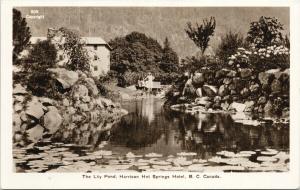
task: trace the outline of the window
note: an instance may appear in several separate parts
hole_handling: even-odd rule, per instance
[[[60,61],[63,60],[63,55],[59,55],[59,59]]]
[[[97,47],[99,46],[95,45],[94,46],[94,50],[97,50]]]
[[[96,55],[94,55],[94,60],[98,60],[98,56]]]
[[[96,66],[94,66],[94,71],[98,71],[98,67]]]

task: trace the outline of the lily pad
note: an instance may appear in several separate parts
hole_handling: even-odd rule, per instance
[[[276,162],[277,160],[277,158],[264,156],[260,156],[256,158],[258,159],[256,160],[263,162]]]
[[[155,153],[148,153],[150,154],[146,154],[145,157],[150,158],[154,158],[161,157],[164,155]]]
[[[194,152],[180,152],[182,153],[177,153],[177,156],[195,156],[198,154]]]

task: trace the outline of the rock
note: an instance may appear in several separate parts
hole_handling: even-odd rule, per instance
[[[246,78],[251,76],[252,74],[252,70],[248,68],[242,68],[244,69],[240,69],[240,74],[241,78]]]
[[[200,98],[196,98],[195,101],[196,104],[205,106],[210,103],[212,102],[210,102],[208,97],[202,97]]]
[[[102,98],[99,97],[99,99],[101,99],[102,104],[106,107],[111,107],[109,106],[114,107],[114,103],[109,99],[104,98],[100,97]]]
[[[264,111],[265,117],[271,117],[272,115],[273,109],[273,105],[270,100],[269,100],[265,106],[264,107]]]
[[[201,73],[195,73],[195,74],[192,79],[192,84],[194,84],[198,86],[198,85],[202,85],[205,81],[204,75]]]
[[[274,79],[271,85],[271,88],[272,92],[277,93],[281,91],[282,87],[281,83],[278,79]]]
[[[24,87],[22,86],[20,85],[22,84],[16,84],[13,90],[13,94],[15,95],[19,94],[17,95],[21,95],[28,94],[28,93]]]
[[[26,131],[28,136],[27,137],[30,141],[35,142],[37,142],[42,138],[44,129],[41,125],[36,125],[36,126]]]
[[[63,68],[52,68],[47,70],[55,74],[55,78],[60,84],[61,82],[62,87],[65,89],[71,88],[78,80],[79,79],[78,75],[79,74],[73,71],[70,71]]]
[[[53,100],[49,98],[45,97],[41,97],[40,99],[39,97],[39,101],[45,106],[53,105]]]
[[[262,96],[258,99],[258,102],[256,103],[261,104],[265,104],[267,101],[266,97]]]
[[[262,73],[259,73],[258,77],[260,82],[262,85],[266,85],[270,84],[270,83],[274,76],[273,74],[265,72],[260,72]]]
[[[285,107],[282,111],[282,116],[281,117],[285,118],[289,118],[290,116],[290,112],[288,106],[286,109]]]
[[[214,98],[214,102],[219,102],[223,99],[219,96],[215,96]]]
[[[19,114],[15,114],[14,112],[13,117],[13,127],[14,131],[19,131],[20,129],[20,127],[22,122],[20,118],[20,115]]]
[[[235,102],[233,102],[230,106],[230,110],[233,109],[237,111],[238,112],[243,112],[245,110],[246,106],[246,104],[239,103]]]
[[[198,97],[202,97],[202,89],[201,88],[197,88],[196,93]]]
[[[214,97],[218,92],[218,89],[216,87],[209,85],[203,85],[203,88],[202,88],[204,92],[204,94],[205,94],[210,97]]]
[[[91,101],[91,98],[88,96],[84,96],[82,99],[82,101],[86,103]]]
[[[57,109],[53,106],[50,106],[54,108],[51,109],[51,107],[50,110],[45,114],[44,119],[44,127],[49,130],[48,134],[54,134],[59,128],[62,122],[62,118]]]
[[[254,84],[252,85],[251,85],[249,89],[250,89],[251,92],[257,92],[259,89],[259,85],[258,84]]]
[[[27,104],[26,113],[27,114],[37,119],[39,119],[44,115],[43,106],[41,103],[36,100],[33,100],[31,101]]]
[[[64,98],[62,102],[64,107],[65,105],[66,107],[70,105],[70,103],[68,99]]]
[[[248,96],[250,92],[248,88],[243,88],[243,89],[240,94],[243,96]]]
[[[230,77],[236,77],[237,73],[237,72],[232,70],[225,76]]]
[[[18,103],[17,102],[14,106],[14,110],[15,112],[19,112],[19,111],[23,110],[23,108],[22,104]]]
[[[88,105],[86,104],[80,104],[78,107],[80,110],[85,112],[89,111]]]
[[[14,95],[14,101],[17,102],[23,103],[22,102],[24,101],[25,97],[21,95]]]
[[[227,73],[231,72],[227,69],[220,69],[222,70],[218,70],[216,73],[215,77],[218,78],[222,78],[226,76],[227,74]]]
[[[229,85],[232,81],[233,80],[229,78],[225,78],[223,81],[224,84]]]
[[[254,108],[254,106],[255,102],[253,101],[246,101],[245,103],[246,107],[244,111],[247,112],[251,112]]]
[[[218,95],[223,97],[224,96],[228,94],[228,91],[226,87],[224,86],[226,85],[221,85],[218,91]]]
[[[228,110],[229,106],[230,105],[226,102],[222,103],[221,102],[221,106],[222,110]]]
[[[95,96],[99,94],[99,92],[94,80],[91,78],[86,78],[85,81],[87,85],[87,87],[90,93],[90,96]]]
[[[79,84],[81,85],[78,85],[74,86],[73,91],[73,97],[76,98],[80,98],[86,96],[88,96],[88,90],[86,86]]]

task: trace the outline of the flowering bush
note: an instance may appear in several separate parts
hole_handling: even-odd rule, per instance
[[[229,61],[228,64],[230,67],[237,68],[254,68],[260,70],[272,69],[276,68],[280,68],[284,69],[289,67],[289,49],[287,48],[282,45],[276,46],[278,45],[268,46],[265,48],[257,48],[253,45],[249,50],[247,50],[243,48],[238,48],[237,52],[229,57]]]

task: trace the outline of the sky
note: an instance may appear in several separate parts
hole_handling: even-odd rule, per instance
[[[165,38],[168,37],[172,48],[176,51],[180,58],[188,56],[195,55],[199,50],[187,36],[184,30],[188,21],[194,24],[197,22],[201,24],[203,19],[213,16],[216,20],[216,24],[215,35],[211,38],[210,45],[210,50],[214,51],[220,42],[222,36],[231,30],[245,36],[250,26],[250,22],[257,21],[260,16],[276,17],[284,25],[284,29],[283,33],[289,35],[289,8],[281,7],[263,8],[265,7],[184,7],[94,7],[16,7],[26,19],[33,36],[37,37],[42,36],[46,36],[48,27],[56,28],[65,27],[78,30],[82,36],[101,37],[108,42],[110,40],[116,37],[124,36],[134,31],[141,32],[157,40],[162,45]],[[33,16],[41,16],[39,17],[31,17]]]

